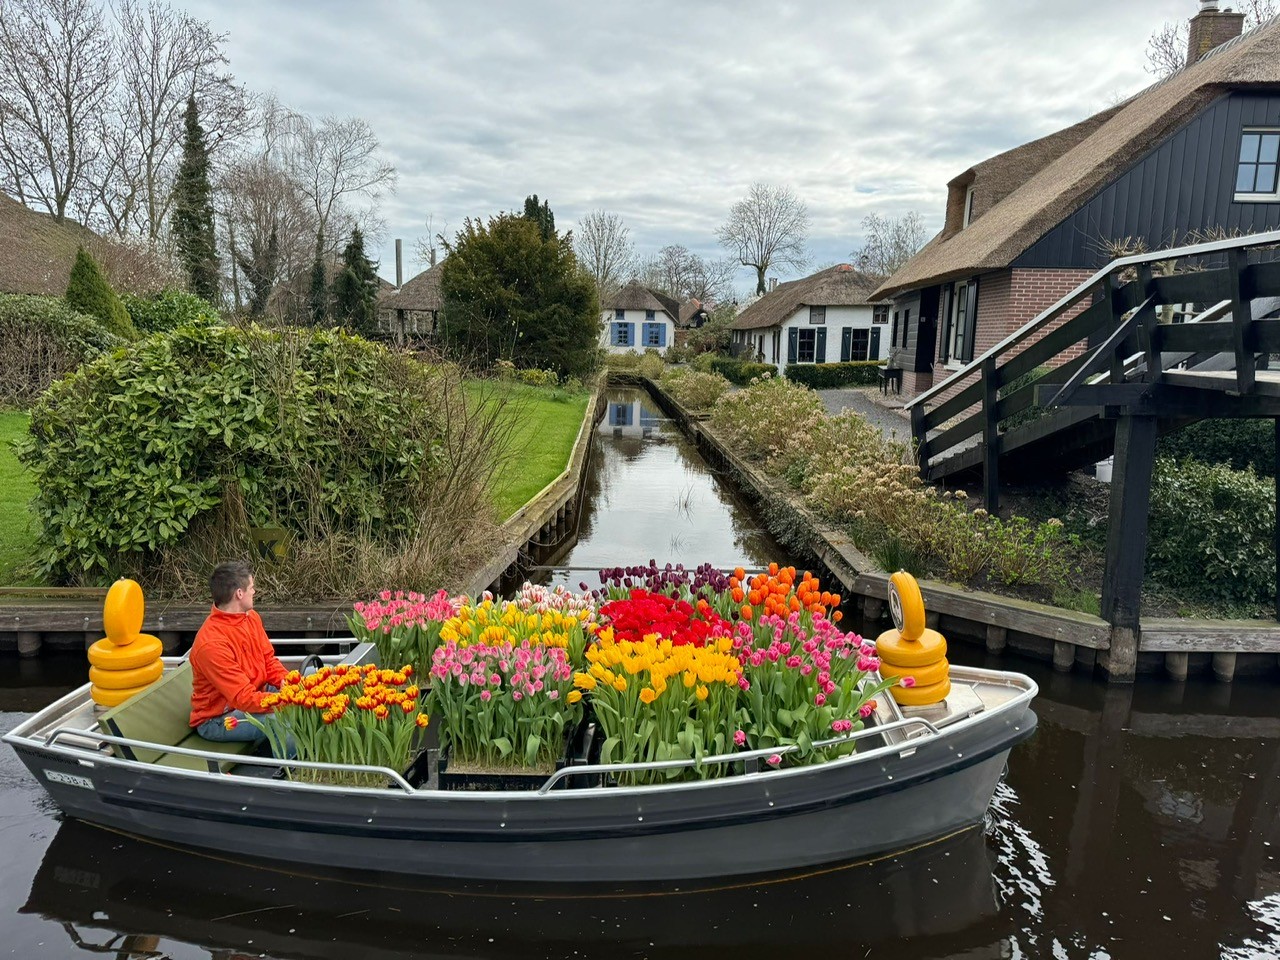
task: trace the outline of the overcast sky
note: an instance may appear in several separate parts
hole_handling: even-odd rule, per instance
[[[1147,38],[1166,21],[1190,18],[1198,0],[851,0],[816,2],[688,0],[366,0],[358,5],[337,0],[188,0],[186,7],[228,36],[231,69],[253,92],[274,92],[284,104],[313,115],[357,115],[369,121],[400,178],[396,192],[380,202],[388,232],[377,251],[383,276],[394,280],[393,239],[406,240],[406,278],[422,268],[410,262],[413,240],[427,234],[426,219],[453,234],[465,218],[519,208],[530,192],[550,201],[559,229],[570,229],[585,212],[598,207],[622,216],[642,256],[677,242],[705,256],[721,256],[714,231],[754,179],[791,186],[809,207],[813,268],[845,260],[861,242],[861,221],[871,211],[892,216],[919,209],[932,233],[941,225],[946,182],[978,161],[1082,119],[1153,82],[1143,68]],[[745,293],[754,282],[745,269],[736,285]]]

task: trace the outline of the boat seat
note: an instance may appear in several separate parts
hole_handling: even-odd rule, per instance
[[[121,704],[109,710],[98,719],[98,727],[108,735],[226,755],[227,759],[217,763],[223,772],[235,763],[235,757],[252,751],[257,745],[251,741],[217,742],[204,739],[189,726],[192,690],[192,672],[189,662],[183,662],[180,666],[168,672],[159,680]],[[112,748],[127,759],[165,766],[197,770],[209,769],[210,761],[197,757],[117,744]]]

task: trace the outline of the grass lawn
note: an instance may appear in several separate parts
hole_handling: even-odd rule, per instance
[[[29,418],[25,412],[0,411],[0,585],[22,585],[28,581],[17,578],[16,571],[17,566],[30,556],[35,537],[34,521],[28,511],[28,504],[35,492],[34,484],[30,480],[24,467],[19,464],[9,444],[23,434]]]
[[[508,462],[495,479],[494,500],[500,518],[505,520],[566,469],[590,396],[587,392],[574,393],[515,385],[507,397],[507,408],[515,419],[510,441]]]

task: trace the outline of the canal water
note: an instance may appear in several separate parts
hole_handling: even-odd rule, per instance
[[[218,958],[644,957],[755,960],[800,957],[883,958],[1274,958],[1280,956],[1280,726],[1273,687],[1257,681],[1162,683],[1120,687],[957,644],[951,652],[957,662],[1025,671],[1040,684],[1038,732],[1014,750],[986,822],[972,831],[900,856],[767,883],[635,892],[601,888],[588,894],[487,887],[460,889],[389,878],[379,882],[293,871],[288,863],[250,865],[159,847],[62,819],[10,750],[0,751],[0,953],[19,957]],[[694,452],[639,394],[609,399],[633,406],[632,423],[604,421],[597,442],[579,542],[560,562],[574,567],[648,561],[755,565],[786,556],[752,524],[749,510],[711,477]],[[83,681],[84,660],[69,656],[0,663],[0,731]]]

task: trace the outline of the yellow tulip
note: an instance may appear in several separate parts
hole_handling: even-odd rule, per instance
[[[641,701],[646,704],[651,704],[656,699],[657,693],[655,690],[649,687],[645,687],[640,692],[639,696]]]

